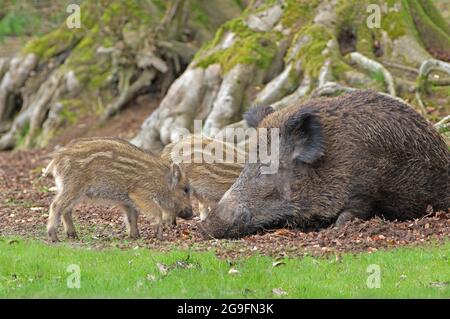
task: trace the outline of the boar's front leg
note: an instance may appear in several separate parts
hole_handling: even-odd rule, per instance
[[[355,219],[356,217],[353,213],[348,211],[343,211],[338,217],[335,223],[336,227],[340,228],[341,227],[345,225],[347,223]]]
[[[362,199],[360,200],[353,200],[352,204],[347,206],[346,208],[342,210],[337,219],[335,223],[336,227],[341,227],[347,223],[357,218],[359,219],[366,220],[373,216],[373,211],[370,206],[370,199]]]

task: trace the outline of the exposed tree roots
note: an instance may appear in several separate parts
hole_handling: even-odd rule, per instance
[[[366,16],[354,17],[354,21],[349,21],[337,14],[352,14],[358,10],[365,14],[364,2],[359,3],[357,8],[338,0],[323,1],[318,5],[309,4],[299,8],[280,0],[266,4],[262,1],[255,2],[246,14],[224,26],[219,30],[215,40],[204,47],[185,72],[172,86],[157,111],[146,120],[140,132],[132,142],[156,153],[166,144],[180,138],[180,133],[193,130],[192,124],[194,119],[203,120],[203,133],[213,136],[230,127],[247,127],[241,116],[250,105],[272,105],[276,110],[315,96],[332,96],[362,88],[372,88],[403,100],[416,90],[420,106],[420,91],[431,71],[449,72],[448,63],[436,60],[426,60],[418,70],[420,63],[431,56],[414,35],[412,20],[396,21],[409,27],[401,36],[392,35],[390,30],[373,31],[367,28],[364,20]],[[299,24],[286,22],[292,12],[297,12]],[[276,53],[270,56],[270,43],[276,46]],[[349,30],[345,36],[334,36],[343,29]],[[441,128],[448,125],[448,119],[436,125]],[[414,82],[418,75],[420,85],[417,91]],[[444,79],[439,82],[443,85],[448,82]],[[398,15],[392,19],[405,19]],[[307,16],[301,16],[301,12],[307,12]],[[399,10],[408,10],[400,5]],[[394,16],[394,13],[384,13]]]
[[[43,146],[63,125],[73,125],[83,114],[90,113],[101,121],[118,113],[139,94],[159,91],[164,94],[172,83],[192,59],[200,44],[213,35],[216,28],[229,19],[239,14],[242,9],[234,0],[218,1],[181,0],[157,1],[131,1],[113,0],[94,2],[86,0],[82,4],[82,29],[70,30],[64,24],[50,33],[32,40],[13,59],[0,59],[0,150],[18,147]],[[205,97],[205,104],[212,89],[209,85],[214,77],[211,71],[198,70],[205,75],[204,84],[197,93]],[[170,120],[165,120],[162,124],[176,129],[176,125],[170,124]],[[161,136],[166,144],[171,138],[164,137],[164,131]],[[186,90],[192,89],[192,82],[186,84]],[[195,113],[195,108],[183,111]],[[208,108],[212,109],[212,97]],[[185,120],[180,126],[187,125]]]

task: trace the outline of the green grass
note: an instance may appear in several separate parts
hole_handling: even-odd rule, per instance
[[[80,0],[60,0],[56,1],[44,0],[34,1],[36,0],[0,0],[0,43],[7,37],[16,37],[37,35],[46,33],[56,26],[65,21],[69,13],[66,12],[67,5],[71,3],[80,3]]]
[[[383,298],[414,297],[450,297],[450,243],[437,246],[398,249],[385,252],[380,251],[372,254],[344,255],[341,260],[309,257],[283,260],[284,264],[273,268],[274,259],[256,255],[248,259],[238,261],[231,267],[227,261],[217,258],[212,252],[192,253],[185,251],[176,251],[165,253],[140,248],[132,250],[109,249],[105,250],[91,250],[71,247],[68,243],[51,246],[40,242],[20,239],[14,240],[0,237],[0,297],[14,298],[23,297],[33,298],[40,297],[100,297],[215,298],[264,298],[278,297],[272,293],[274,288],[279,288],[288,293],[285,297],[298,298],[340,298],[379,297]],[[372,264],[379,265],[381,272],[381,287],[369,289],[366,284],[368,276],[367,267]],[[71,273],[66,270],[70,264],[78,265],[80,269],[80,289],[67,288],[67,280]],[[162,274],[157,267],[157,262],[166,265],[169,269],[167,274]],[[230,267],[237,269],[240,273],[233,275],[229,274]]]

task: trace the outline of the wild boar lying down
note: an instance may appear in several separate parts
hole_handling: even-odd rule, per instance
[[[254,108],[244,116],[249,124],[270,128],[279,128],[279,170],[274,174],[261,174],[261,164],[246,164],[238,179],[226,193],[201,226],[206,235],[221,238],[239,237],[265,229],[292,226],[307,230],[316,229],[334,224],[340,225],[354,218],[368,219],[376,215],[389,219],[409,219],[424,215],[428,204],[437,209],[450,208],[450,152],[438,132],[409,106],[393,98],[370,91],[357,91],[337,98],[312,100],[300,105],[294,105],[276,112],[267,107]]]
[[[47,230],[50,241],[58,241],[56,229],[61,218],[68,237],[77,237],[72,218],[72,210],[76,203],[84,199],[117,204],[125,210],[125,219],[131,239],[139,236],[137,221],[139,212],[153,216],[156,222],[156,237],[162,239],[162,222],[173,223],[176,217],[188,218],[192,216],[188,188],[179,168],[175,163],[171,167],[164,165],[160,158],[146,153],[140,149],[124,140],[113,138],[87,138],[73,141],[61,149],[52,154],[52,160],[45,170],[44,175],[51,173],[55,179],[57,189],[57,193],[50,207]]]

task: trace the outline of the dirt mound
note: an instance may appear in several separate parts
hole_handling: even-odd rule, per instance
[[[121,211],[116,208],[80,204],[74,213],[74,218],[81,240],[72,243],[78,245],[100,248],[115,246],[122,248],[130,248],[138,246],[167,250],[175,248],[198,250],[207,250],[214,249],[219,256],[231,258],[258,253],[275,256],[281,255],[286,256],[321,255],[338,254],[344,252],[371,252],[381,249],[430,243],[438,243],[450,238],[450,212],[429,212],[428,216],[416,220],[400,222],[391,222],[377,218],[367,221],[354,221],[340,229],[330,228],[317,232],[306,233],[296,230],[281,229],[258,235],[249,236],[239,240],[203,240],[197,228],[198,222],[196,218],[190,221],[180,221],[175,228],[167,229],[164,234],[164,241],[160,242],[152,238],[154,234],[150,219],[141,215],[139,223],[142,239],[135,241],[127,241]],[[0,236],[21,236],[46,240],[45,226],[48,215],[48,208],[54,195],[51,189],[53,182],[52,178],[39,179],[43,167],[47,164],[46,149],[37,151],[21,151],[10,153],[0,153]],[[66,240],[62,232],[59,237]]]

